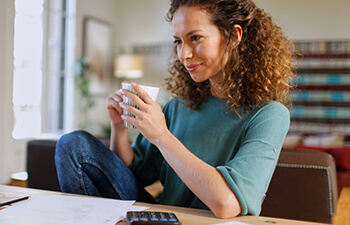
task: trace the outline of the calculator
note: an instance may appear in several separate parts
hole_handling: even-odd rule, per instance
[[[170,212],[153,212],[155,211],[149,212],[145,211],[141,212],[137,211],[128,211],[127,214],[126,220],[128,225],[181,225],[181,224],[175,214]]]

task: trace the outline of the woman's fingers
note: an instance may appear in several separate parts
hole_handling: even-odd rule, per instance
[[[137,127],[139,131],[143,134],[145,138],[149,140],[151,143],[164,132],[167,128],[164,115],[160,106],[155,102],[151,98],[146,91],[145,91],[138,85],[133,83],[132,86],[137,94],[134,93],[125,89],[122,90],[122,96],[128,98],[134,104],[129,104],[124,102],[120,102],[120,107],[124,110],[130,113],[132,115],[121,115],[121,118],[125,121]]]
[[[124,102],[123,101],[121,90],[117,90],[109,96],[106,100],[106,105],[107,109],[113,109],[113,108],[117,110],[118,112],[118,113],[122,114],[123,112],[119,105],[120,102]]]
[[[122,113],[123,115],[123,110],[120,106],[119,103],[123,101],[122,100],[123,98],[120,90],[118,90],[113,93],[109,95],[109,96],[106,100],[106,107],[108,111],[108,113],[112,123],[117,124],[121,124],[123,121],[121,117]]]
[[[142,110],[144,110],[146,105],[147,105],[143,100],[143,98],[142,100],[140,95],[140,97],[134,93],[130,92],[132,91],[124,90],[123,88],[122,92],[123,96],[124,96],[129,99],[130,102],[133,102],[134,106],[135,105]]]
[[[123,111],[121,107],[120,109],[119,102],[114,100],[113,97],[110,97],[106,99],[106,105],[107,109],[113,109],[117,110],[118,113],[121,114],[123,113]]]
[[[145,103],[152,103],[153,101],[152,99],[147,92],[136,83],[131,83],[132,88],[133,88],[140,97]]]

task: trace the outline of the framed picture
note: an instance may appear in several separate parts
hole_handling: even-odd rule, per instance
[[[90,65],[91,71],[89,75],[89,88],[91,96],[102,96],[106,94],[110,90],[108,90],[112,72],[113,71],[112,48],[112,31],[111,26],[107,23],[101,20],[94,18],[88,17],[84,19],[83,51],[83,55],[87,60]]]

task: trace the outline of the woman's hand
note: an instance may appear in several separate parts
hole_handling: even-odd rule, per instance
[[[123,115],[123,110],[120,106],[120,103],[123,102],[123,98],[121,92],[121,90],[116,90],[114,93],[110,94],[110,95],[106,100],[106,107],[108,111],[108,113],[112,123],[114,126],[123,125],[123,121],[121,117],[122,113]]]
[[[165,117],[160,106],[155,102],[152,99],[137,83],[131,83],[132,87],[136,92],[139,96],[127,90],[121,90],[122,95],[133,101],[138,108],[125,104],[127,103],[120,102],[120,107],[125,110],[134,115],[136,117],[121,115],[121,118],[137,127],[137,128],[143,135],[147,140],[154,144],[161,136],[167,133],[168,129],[165,121]]]
[[[111,122],[111,130],[110,145],[110,149],[119,156],[119,157],[126,165],[130,165],[133,159],[134,154],[129,142],[128,129],[124,127],[124,123],[121,117],[123,114],[123,110],[120,106],[120,104],[123,100],[121,90],[117,90],[106,99],[106,105]]]

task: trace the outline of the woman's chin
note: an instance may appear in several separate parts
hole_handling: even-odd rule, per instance
[[[197,83],[200,83],[206,81],[204,80],[208,80],[204,78],[199,75],[196,75],[190,74],[193,81]]]

